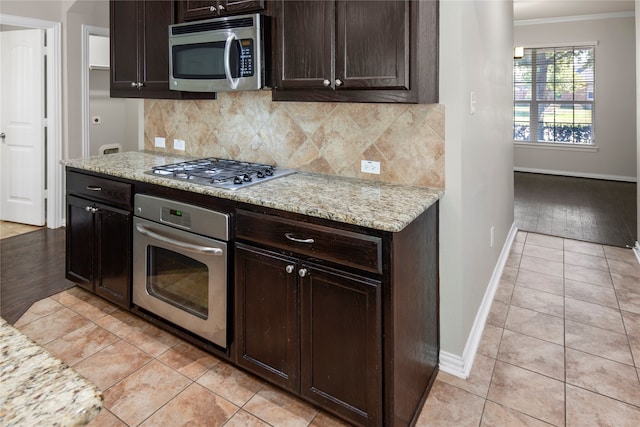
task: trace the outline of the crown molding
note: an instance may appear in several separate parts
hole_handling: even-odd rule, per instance
[[[516,20],[513,23],[514,26],[538,25],[545,24],[560,23],[580,21],[584,21],[608,19],[626,18],[635,16],[635,12],[611,12],[613,13],[608,13],[585,15],[568,16],[536,19]]]

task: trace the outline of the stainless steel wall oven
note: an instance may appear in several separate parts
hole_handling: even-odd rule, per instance
[[[133,303],[147,311],[219,346],[226,349],[228,345],[227,311],[229,282],[228,278],[229,220],[228,214],[174,201],[143,194],[136,194],[134,210],[133,261]]]

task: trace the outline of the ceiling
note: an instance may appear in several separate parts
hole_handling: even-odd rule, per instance
[[[542,19],[569,16],[599,14],[621,12],[634,12],[635,6],[635,0],[514,0],[514,20]]]

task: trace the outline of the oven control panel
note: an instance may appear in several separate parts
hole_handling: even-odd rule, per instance
[[[191,228],[191,216],[190,212],[163,206],[161,209],[161,216],[160,218],[161,222],[171,224],[179,227],[186,228]]]

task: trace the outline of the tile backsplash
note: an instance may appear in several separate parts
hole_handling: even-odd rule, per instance
[[[272,102],[269,91],[218,93],[218,100],[145,100],[144,107],[145,124],[145,150],[177,153],[198,156],[210,156],[274,164],[281,167],[334,175],[429,187],[444,187],[444,106],[439,104],[375,104]],[[360,160],[380,161],[381,175],[360,173]],[[172,149],[174,138],[186,141],[186,150],[182,152]],[[166,138],[166,148],[154,148],[154,140],[157,136]]]

